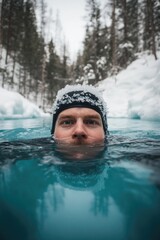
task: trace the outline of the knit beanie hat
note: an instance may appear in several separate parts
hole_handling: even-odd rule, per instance
[[[102,121],[105,135],[106,137],[108,132],[107,117],[107,110],[106,105],[100,94],[95,87],[94,87],[90,85],[83,85],[77,84],[79,85],[66,85],[65,87],[58,91],[56,99],[53,105],[53,116],[51,134],[54,134],[55,126],[58,115],[64,110],[75,107],[81,107],[90,108],[94,110],[100,114]]]

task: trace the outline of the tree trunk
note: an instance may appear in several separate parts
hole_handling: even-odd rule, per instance
[[[11,86],[13,89],[14,81],[15,67],[16,65],[16,52],[14,52],[13,63],[12,73],[11,80]]]
[[[115,0],[113,0],[112,3],[113,4],[112,7],[112,14],[111,21],[112,19],[111,30],[111,53],[112,67],[115,68],[116,64],[117,66],[116,53],[116,28],[115,30],[116,24],[115,9]]]
[[[154,6],[154,1],[152,0],[148,0],[148,9],[150,18],[151,28],[151,36],[152,48],[152,52],[155,58],[156,61],[157,59],[156,49],[155,36],[155,32],[154,17],[154,9],[153,4]]]

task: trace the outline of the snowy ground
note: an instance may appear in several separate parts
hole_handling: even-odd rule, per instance
[[[18,118],[16,119],[23,118],[35,118],[39,117],[46,116],[46,114],[34,104],[29,101],[26,99],[21,95],[19,93],[13,92],[0,88],[0,119],[13,119]]]
[[[149,55],[144,54],[141,56],[124,70],[119,73],[116,77],[108,78],[100,82],[98,86],[102,92],[104,98],[107,103],[108,109],[108,117],[122,117],[140,119],[147,120],[151,120],[160,121],[160,51],[158,54],[159,59],[155,60],[153,55]]]
[[[104,98],[107,103],[108,109],[108,117],[121,117],[142,119],[160,121],[160,51],[158,54],[159,59],[156,62],[153,55],[149,56],[145,54],[141,55],[138,60],[134,61],[128,68],[120,72],[116,77],[108,78],[104,80],[99,83],[98,87],[102,93]],[[15,92],[11,92],[0,88],[0,119],[31,118],[46,116],[41,109],[40,109],[35,105],[27,100],[19,94]]]

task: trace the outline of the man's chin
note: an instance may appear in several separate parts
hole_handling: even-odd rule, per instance
[[[66,143],[66,142],[61,143],[63,142],[56,144],[56,151],[62,156],[66,159],[71,159],[69,160],[75,159],[79,160],[92,159],[98,155],[103,151],[105,147],[104,142],[103,144],[87,143],[87,144],[83,142]]]

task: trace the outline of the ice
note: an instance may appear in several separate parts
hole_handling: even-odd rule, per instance
[[[34,118],[39,117],[46,116],[46,114],[34,104],[29,101],[23,97],[23,96],[18,93],[9,91],[2,88],[0,88],[0,119],[10,119],[19,118]]]

